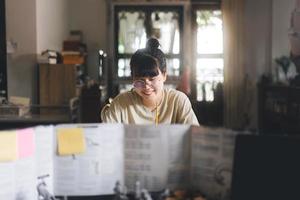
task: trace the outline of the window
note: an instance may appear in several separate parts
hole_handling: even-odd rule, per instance
[[[223,33],[222,14],[219,9],[197,9],[195,14],[196,28],[196,55],[196,92],[198,101],[214,101],[214,93],[219,83],[223,83],[223,69],[224,65],[223,58]]]
[[[130,67],[129,65],[131,56],[137,49],[145,47],[146,42],[149,37],[155,37],[159,39],[161,47],[167,58],[167,71],[168,75],[167,84],[172,87],[175,88],[178,83],[183,67],[183,49],[188,49],[192,50],[193,47],[182,46],[190,43],[194,45],[195,59],[193,59],[193,55],[184,55],[189,60],[193,60],[192,71],[192,93],[191,98],[200,101],[214,101],[218,87],[224,81],[223,74],[223,69],[224,65],[223,58],[223,32],[222,13],[220,9],[220,1],[214,0],[212,4],[208,4],[204,2],[192,4],[193,22],[195,30],[195,37],[185,37],[183,42],[183,31],[189,32],[189,26],[185,26],[185,30],[183,30],[183,15],[184,5],[169,6],[131,5],[115,5],[114,10],[115,50],[114,66],[112,69],[112,74],[111,84],[114,89],[113,96],[123,91],[131,88]],[[189,16],[185,14],[185,21],[190,21]]]
[[[113,84],[119,88],[114,93],[122,92],[123,90],[127,90],[131,88],[130,67],[129,65],[131,56],[137,49],[144,48],[148,38],[153,37],[157,38],[160,42],[162,51],[166,54],[167,60],[167,71],[168,77],[167,84],[175,86],[176,82],[179,78],[181,70],[181,53],[182,44],[181,40],[182,24],[182,6],[123,6],[119,5],[115,7],[115,38],[116,44],[115,48],[116,58],[115,66],[113,73],[116,76]]]

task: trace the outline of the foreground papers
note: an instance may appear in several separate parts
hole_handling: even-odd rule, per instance
[[[166,125],[152,126],[112,124],[66,124],[55,126],[40,126],[25,130],[18,130],[10,132],[0,132],[1,136],[11,143],[13,148],[5,147],[5,153],[0,163],[0,199],[18,199],[21,195],[21,199],[36,199],[41,193],[41,186],[45,187],[49,193],[58,196],[81,196],[113,194],[113,189],[117,181],[125,185],[129,191],[133,191],[136,181],[140,182],[142,188],[146,188],[150,191],[161,191],[166,188],[175,189],[187,189],[204,194],[212,199],[227,199],[229,194],[231,181],[231,174],[235,137],[238,133],[230,130],[219,128],[220,129],[182,125]],[[16,145],[14,137],[18,139]]]

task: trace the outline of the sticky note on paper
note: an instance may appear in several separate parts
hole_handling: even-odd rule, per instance
[[[85,151],[85,141],[84,137],[83,130],[82,128],[60,128],[62,129],[58,129],[58,154],[61,155],[72,155],[82,153]]]
[[[0,134],[0,162],[7,161],[13,161],[17,159],[17,139],[16,132],[14,131],[1,131]]]
[[[34,133],[32,128],[27,128],[29,129],[21,129],[16,131],[17,135],[18,147],[18,157],[21,158],[29,157],[33,155],[35,150],[34,137]]]

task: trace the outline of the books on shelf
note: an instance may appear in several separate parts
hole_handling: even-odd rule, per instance
[[[85,54],[82,53],[78,51],[63,51],[61,52],[63,59],[63,64],[84,64],[85,60]]]

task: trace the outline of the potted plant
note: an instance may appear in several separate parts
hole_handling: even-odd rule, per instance
[[[288,82],[288,78],[287,76],[288,70],[290,66],[291,62],[290,58],[287,56],[282,56],[280,57],[275,59],[275,61],[281,68],[284,73],[285,81],[286,82]]]

